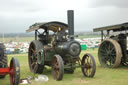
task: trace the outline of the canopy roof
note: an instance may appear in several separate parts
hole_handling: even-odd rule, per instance
[[[122,23],[124,24],[120,24],[108,26],[98,28],[94,28],[93,31],[96,32],[100,31],[107,30],[120,31],[128,30],[128,23]]]
[[[62,31],[64,28],[64,30],[68,29],[68,25],[64,23],[56,21],[51,21],[53,22],[48,22],[36,23],[31,26],[30,26],[28,30],[26,30],[26,32],[30,32],[40,29],[42,29],[47,30],[45,29],[50,30],[54,32],[57,32],[60,27]]]

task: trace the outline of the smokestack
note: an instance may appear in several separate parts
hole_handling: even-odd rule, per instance
[[[68,10],[67,14],[68,18],[68,27],[69,35],[74,35],[74,11],[72,10]]]

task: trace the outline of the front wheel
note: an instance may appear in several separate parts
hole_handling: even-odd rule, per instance
[[[92,55],[88,54],[85,54],[82,59],[81,65],[82,63],[82,69],[81,67],[83,75],[87,77],[93,77],[95,75],[96,69],[96,64],[94,59]]]
[[[63,61],[61,57],[62,56],[56,55],[55,55],[53,60],[52,63],[52,74],[54,79],[57,80],[62,80],[64,72],[64,66]]]

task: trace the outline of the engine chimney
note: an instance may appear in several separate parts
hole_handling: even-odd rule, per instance
[[[69,35],[74,35],[74,11],[72,10],[68,10],[67,14],[68,18],[68,29]]]

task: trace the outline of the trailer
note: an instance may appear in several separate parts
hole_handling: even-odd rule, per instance
[[[2,43],[0,43],[0,80],[1,78],[5,78],[5,77],[8,73],[10,77],[10,84],[13,85],[18,85],[20,80],[20,66],[18,60],[14,57],[12,58],[10,63],[10,67],[8,67],[7,61],[7,57],[4,44]]]

